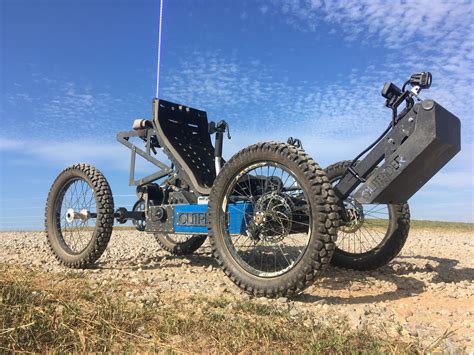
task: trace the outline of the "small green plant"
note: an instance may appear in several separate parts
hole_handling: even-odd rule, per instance
[[[278,309],[272,304],[249,300],[240,300],[221,296],[213,298],[198,296],[180,298],[162,293],[153,302],[131,301],[124,296],[126,286],[117,284],[116,288],[123,288],[122,297],[112,297],[101,290],[93,289],[90,281],[79,275],[69,274],[65,277],[0,264],[0,351],[53,352],[82,352],[115,351],[119,352],[154,351],[195,352],[244,352],[285,353],[289,352],[360,353],[410,353],[422,351],[417,345],[405,343],[399,340],[381,338],[365,331],[353,332],[344,324],[306,326],[289,315],[288,311]]]

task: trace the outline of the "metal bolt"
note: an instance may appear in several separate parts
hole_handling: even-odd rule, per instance
[[[395,143],[393,139],[391,138],[389,138],[388,141],[389,143],[394,144]]]

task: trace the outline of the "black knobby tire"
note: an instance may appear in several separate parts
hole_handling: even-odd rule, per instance
[[[194,235],[186,236],[186,241],[178,241],[179,235],[169,234],[155,234],[155,238],[160,247],[166,251],[172,254],[177,255],[188,255],[193,253],[201,247],[205,241],[208,235]]]
[[[338,214],[333,191],[324,171],[303,150],[291,145],[277,142],[264,142],[247,147],[236,154],[228,161],[216,179],[209,200],[208,218],[210,223],[209,230],[210,242],[214,256],[223,270],[235,284],[247,293],[257,296],[274,297],[294,295],[299,293],[313,282],[329,264],[335,246],[334,242],[336,237],[338,221]],[[269,161],[280,164],[291,170],[301,184],[301,188],[308,193],[308,203],[311,216],[307,243],[298,260],[290,269],[274,277],[263,277],[250,272],[243,267],[228,246],[225,240],[228,236],[224,232],[223,224],[227,214],[222,211],[226,191],[230,188],[232,181],[238,174],[256,163]]]
[[[410,213],[408,203],[402,203],[398,204],[386,204],[389,217],[385,234],[382,234],[379,244],[370,249],[359,253],[346,251],[342,249],[343,241],[341,237],[341,227],[338,233],[338,239],[336,243],[336,248],[331,263],[335,266],[348,269],[352,269],[364,271],[373,270],[385,265],[395,258],[401,251],[408,237],[410,226]],[[327,175],[329,179],[333,184],[343,176],[352,161],[342,161],[331,165],[325,169]]]
[[[45,214],[45,226],[48,244],[56,258],[65,266],[73,268],[85,268],[92,265],[103,253],[111,237],[114,220],[114,203],[112,194],[109,184],[101,172],[92,166],[85,164],[76,164],[61,172],[53,183],[48,195]],[[67,204],[66,199],[69,187],[80,182],[82,189],[90,189],[91,195],[89,205],[93,205],[93,212],[97,214],[96,219],[91,219],[93,226],[86,226],[86,222],[77,222],[75,226],[77,230],[72,230],[75,221],[70,222],[66,221],[64,208]],[[77,250],[68,239],[72,236],[85,238],[83,249]],[[86,201],[81,201],[79,197],[76,203],[70,202],[72,209],[81,210]],[[84,231],[84,235],[79,234]]]

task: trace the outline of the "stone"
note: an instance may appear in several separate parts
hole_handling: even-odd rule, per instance
[[[299,315],[299,311],[296,309],[294,308],[289,311],[290,316],[295,317]]]

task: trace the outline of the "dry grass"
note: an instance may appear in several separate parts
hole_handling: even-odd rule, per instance
[[[440,221],[418,220],[411,220],[410,223],[411,229],[417,230],[421,229],[438,230],[447,230],[457,232],[469,232],[474,233],[474,223],[450,222]],[[385,220],[369,219],[370,224],[374,227],[386,228],[388,222]],[[124,226],[116,225],[113,230],[118,232],[123,231],[136,230],[135,227],[129,226]],[[27,230],[19,229],[14,232],[42,232],[42,230]],[[6,231],[0,231],[2,233],[9,233]]]
[[[439,221],[417,220],[412,220],[410,226],[414,229],[439,229],[452,231],[463,232],[474,232],[474,223],[450,222]]]
[[[417,345],[371,335],[368,331],[351,332],[343,322],[329,326],[313,325],[309,326],[291,317],[287,311],[277,310],[273,305],[247,300],[238,301],[224,297],[210,298],[205,296],[177,299],[162,294],[155,302],[126,301],[126,297],[112,297],[103,290],[94,288],[87,279],[68,274],[61,276],[48,274],[23,268],[0,265],[0,351],[56,352],[139,351],[204,352],[266,352],[277,353],[300,352],[349,353],[412,353],[421,351]]]
[[[431,230],[446,230],[458,232],[474,232],[474,223],[449,222],[439,221],[417,220],[410,220],[410,228],[414,230],[426,229]],[[385,219],[376,219],[370,218],[366,220],[370,225],[371,229],[372,227],[385,229],[389,221]]]

